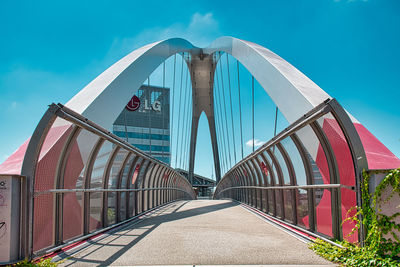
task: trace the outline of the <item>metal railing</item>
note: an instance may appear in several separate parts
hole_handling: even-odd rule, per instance
[[[360,186],[363,169],[368,169],[366,157],[360,138],[351,120],[345,111],[335,99],[328,99],[303,116],[255,151],[240,161],[227,172],[218,184],[214,194],[215,199],[229,198],[249,205],[287,223],[313,233],[324,238],[340,240],[344,239],[363,242],[364,232],[362,225],[357,234],[348,236],[354,226],[352,222],[341,223],[346,217],[352,215],[352,207],[362,205],[360,191]]]
[[[26,151],[21,173],[26,179],[26,184],[22,189],[20,244],[19,258],[31,259],[59,249],[65,246],[129,221],[155,208],[179,199],[195,199],[195,193],[187,179],[166,164],[148,155],[89,120],[60,104],[51,104],[41,120],[31,138]]]
[[[289,185],[283,186],[275,186],[271,187],[265,186],[267,187],[257,186],[236,186],[227,188],[220,191],[219,194],[220,194],[225,191],[229,190],[238,189],[254,189],[267,190],[288,189],[323,189],[342,188],[346,188],[351,190],[355,190],[355,188],[354,187],[338,184],[325,184],[327,185],[321,184],[323,185],[301,185],[293,186]]]
[[[153,188],[133,189],[58,189],[43,191],[37,191],[34,193],[34,197],[36,197],[43,194],[54,193],[63,193],[92,192],[133,192],[159,190],[175,190],[187,193],[185,190],[178,188],[172,188],[165,187],[161,188]]]

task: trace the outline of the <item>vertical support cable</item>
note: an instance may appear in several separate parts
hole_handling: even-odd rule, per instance
[[[254,135],[254,76],[252,76],[252,149],[253,153],[255,150],[255,146],[254,142],[255,144]]]
[[[216,120],[217,135],[221,145],[221,149],[219,151],[221,160],[222,170],[223,171],[225,171],[225,161],[224,150],[223,141],[221,136],[221,132],[223,131],[220,125],[220,120],[219,115],[220,117],[220,111],[219,111],[217,102],[215,102],[216,106],[215,110],[216,118],[217,119],[219,120]]]
[[[164,140],[165,132],[165,112],[163,107],[162,112],[162,146],[162,158],[164,162],[165,156],[164,152],[165,144]],[[165,60],[163,63],[163,90],[165,90]],[[163,106],[165,107],[164,103],[166,98],[165,97],[164,93],[163,96]]]
[[[224,111],[225,117],[224,121],[225,121],[226,132],[228,143],[227,141],[228,147],[228,153],[230,166],[232,166],[232,163],[230,149],[229,138],[227,122],[227,116],[226,107],[225,96],[224,89],[223,76],[222,63],[222,59],[220,64],[221,82],[221,89],[223,96]],[[221,54],[220,57],[221,59]]]
[[[219,116],[221,116],[221,113],[219,109],[220,105],[218,103],[218,92],[219,94],[218,86],[218,73],[216,70],[215,74],[214,87],[214,95],[215,93],[214,102],[215,116],[216,128],[217,128],[216,132],[217,136],[219,135],[219,138],[217,137],[217,141],[218,143],[218,138],[219,140],[221,145],[221,149],[219,151],[221,160],[220,162],[222,166],[221,165],[223,173],[225,169],[225,164],[224,147],[223,140],[221,136],[223,130],[220,124],[221,120]],[[214,57],[214,61],[217,62],[215,58]],[[213,56],[216,57],[216,54]]]
[[[191,82],[191,79],[189,79],[188,92],[187,91],[188,97],[187,104],[186,102],[187,108],[186,110],[187,116],[185,119],[186,121],[186,125],[184,133],[185,133],[185,141],[183,145],[183,164],[183,169],[186,170],[187,163],[188,161],[186,160],[187,154],[187,147],[190,142],[187,140],[190,139],[190,131],[191,127],[189,127],[190,121],[189,123],[190,117],[190,104],[189,106],[190,98],[191,93],[190,95],[191,90],[190,86]],[[191,77],[190,75],[189,73],[189,77]],[[190,71],[190,70],[191,69],[187,70]]]
[[[176,69],[176,53],[174,56],[174,64],[173,79],[173,83],[171,95],[172,101],[171,100],[172,111],[170,117],[171,115],[171,120],[170,137],[170,165],[172,168],[172,157],[173,139],[173,130],[174,114],[173,116],[174,110],[174,95],[175,87]]]
[[[217,120],[216,123],[217,144],[219,139],[220,143],[222,142],[221,134],[221,130],[219,126],[219,119],[218,117],[219,115],[218,109],[217,108],[215,112],[216,118],[216,119],[218,118],[218,122]],[[224,158],[223,147],[221,144],[219,151],[221,162],[220,160],[221,166],[221,171],[223,172],[225,168],[224,163]]]
[[[151,105],[152,95],[150,89],[150,75],[148,78],[148,89],[150,110],[149,111],[149,142],[149,147],[150,157],[152,154],[152,140],[151,117],[152,110]]]
[[[192,125],[193,104],[192,97],[193,91],[192,84],[190,81],[189,86],[189,90],[190,90],[188,103],[188,109],[187,128],[187,137],[185,146],[186,148],[185,155],[185,159],[187,159],[187,157],[187,156],[190,152],[190,140]],[[189,173],[189,161],[187,160],[186,163],[185,170],[187,170]]]
[[[237,162],[236,157],[235,140],[235,134],[233,120],[233,115],[232,98],[231,88],[230,77],[229,64],[229,60],[228,53],[226,53],[227,66],[228,80],[229,94],[230,98],[230,102],[231,120],[232,131],[233,145],[234,159],[234,163],[236,163]]]
[[[180,117],[181,105],[182,91],[183,73],[183,68],[184,54],[182,54],[181,68],[181,72],[180,89],[178,107],[178,130],[177,128],[178,134],[176,143],[175,158],[175,168],[177,167],[177,163],[178,163],[177,159],[178,153],[178,147],[180,132]]]
[[[186,133],[186,118],[187,114],[186,110],[187,102],[187,98],[188,92],[187,94],[188,88],[188,76],[189,72],[188,68],[186,72],[185,85],[183,102],[184,108],[182,117],[182,125],[183,123],[182,129],[182,133],[180,149],[180,168],[184,169],[183,168],[182,164],[183,156],[184,136]]]
[[[223,145],[224,151],[224,158],[223,158],[225,161],[225,168],[227,168],[228,167],[227,160],[226,139],[227,140],[224,136],[225,131],[224,124],[222,118],[223,114],[222,109],[222,103],[221,105],[222,100],[219,88],[219,84],[218,73],[216,70],[216,81],[218,94],[219,104],[220,111],[219,113],[221,118],[219,120],[221,124],[220,126],[221,132],[221,141]]]
[[[241,151],[242,159],[244,158],[243,147],[243,140],[242,123],[242,117],[241,104],[240,87],[239,67],[239,62],[237,59],[237,65],[238,83],[238,88],[239,106],[239,110],[240,122],[240,126],[241,144]]]
[[[192,111],[190,103],[192,103],[192,84],[191,75],[189,75],[190,79],[189,84],[187,95],[188,95],[187,108],[187,122],[186,124],[187,130],[185,130],[186,135],[185,139],[184,150],[184,154],[183,159],[187,159],[187,155],[191,152],[189,152],[190,148],[190,137],[191,131]],[[185,160],[183,166],[183,168],[189,172],[188,167],[189,169],[189,161]],[[188,55],[188,61],[190,65],[191,63],[191,57],[189,53]],[[188,71],[190,71],[191,70],[188,65]]]
[[[184,135],[181,137],[184,138],[182,159],[183,157],[182,164],[182,169],[186,170],[187,161],[186,158],[187,154],[187,150],[188,140],[190,137],[188,133],[190,132],[189,122],[190,114],[190,105],[189,107],[190,95],[189,91],[190,89],[190,81],[187,90],[188,91],[187,94],[189,99],[188,99],[186,104],[185,102],[186,113],[188,113],[184,115],[188,115],[184,118],[185,124],[184,131]],[[187,70],[190,71],[190,70],[191,69]]]
[[[189,83],[187,91],[187,95],[188,97],[186,105],[187,105],[187,111],[185,135],[185,141],[183,155],[184,160],[183,162],[183,166],[184,170],[186,170],[188,166],[187,155],[189,153],[189,149],[190,141],[189,142],[190,136],[190,131],[191,127],[188,126],[191,124],[191,115],[190,117],[191,112],[190,107],[192,92],[192,88],[191,77],[192,77],[189,73]],[[188,55],[188,59],[189,65],[191,61],[190,54]],[[190,71],[190,68],[187,70]]]
[[[228,168],[227,167],[227,162],[226,157],[227,159],[226,152],[226,148],[224,144],[223,131],[223,127],[221,125],[221,121],[220,123],[220,134],[219,132],[220,139],[221,145],[222,143],[221,150],[221,158],[224,159],[220,162],[224,163],[222,165],[223,169],[223,173],[225,173],[226,172]]]

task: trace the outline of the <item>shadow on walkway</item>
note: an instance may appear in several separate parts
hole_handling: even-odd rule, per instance
[[[237,202],[228,202],[180,211],[178,211],[190,201],[178,202],[154,212],[147,218],[127,224],[125,227],[109,234],[111,236],[99,241],[90,240],[87,242],[98,247],[94,249],[89,248],[87,253],[82,252],[78,254],[78,257],[70,257],[66,263],[62,266],[69,266],[75,264],[87,264],[101,266],[108,266],[120,257],[159,226],[164,223],[213,212],[227,208],[230,208],[239,205]],[[85,258],[101,249],[109,247],[118,247],[118,246],[122,248],[105,259],[87,259]],[[114,244],[110,244],[119,238],[130,236],[132,237],[132,241],[127,244],[122,245]],[[146,231],[139,235],[130,235],[129,232],[136,229],[141,229]]]

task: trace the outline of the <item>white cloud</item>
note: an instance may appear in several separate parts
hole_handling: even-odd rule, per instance
[[[115,38],[103,59],[95,62],[91,62],[90,66],[95,69],[100,73],[107,68],[134,50],[147,44],[170,38],[183,38],[189,41],[194,45],[200,47],[205,47],[221,35],[219,24],[214,15],[210,12],[204,14],[196,12],[191,17],[190,21],[184,22],[174,23],[165,27],[155,27],[146,29],[131,37]],[[153,72],[151,78],[151,84],[160,86],[162,83],[162,69],[161,66]]]
[[[258,147],[264,144],[265,142],[266,141],[262,141],[258,139],[254,139],[254,146],[257,147]],[[251,147],[253,146],[253,139],[251,139],[246,142],[246,146]]]
[[[165,27],[159,27],[149,28],[144,30],[133,37],[119,38],[114,39],[108,54],[111,57],[120,57],[143,45],[169,38],[178,37],[186,39],[195,45],[201,47],[207,46],[209,44],[215,39],[221,35],[218,22],[211,12],[205,14],[197,13],[197,12],[193,14],[189,23],[175,23]]]

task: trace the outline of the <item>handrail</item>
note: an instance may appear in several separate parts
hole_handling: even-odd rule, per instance
[[[54,189],[42,191],[35,191],[34,195],[35,197],[40,195],[54,193],[63,193],[84,192],[135,192],[140,191],[161,190],[174,190],[181,191],[186,193],[188,192],[184,190],[179,188],[174,188],[162,187],[160,188],[150,188],[130,189],[104,189],[100,188],[88,189]]]
[[[354,206],[362,206],[360,181],[362,180],[361,170],[368,168],[364,149],[356,128],[346,112],[335,99],[327,99],[305,114],[256,150],[238,162],[229,170],[225,174],[219,182],[214,193],[214,198],[230,198],[250,205],[258,209],[272,213],[274,217],[279,217],[296,225],[300,217],[309,216],[307,228],[316,233],[340,240],[346,237],[350,230],[348,225],[342,225],[342,209],[348,210]],[[293,141],[294,153],[301,158],[301,162],[295,162],[304,170],[305,178],[301,169],[299,174],[293,168],[293,160],[284,145],[286,138]],[[321,222],[316,220],[317,216],[322,216],[322,210],[331,217],[326,231],[320,234]],[[358,232],[358,240],[363,243],[365,232],[361,226]],[[272,151],[274,146],[278,147],[276,155],[281,157],[280,162]],[[256,166],[253,160],[261,160],[264,165]],[[298,205],[303,205],[301,214],[297,213]],[[283,179],[282,167],[286,170],[285,181]],[[317,192],[317,189],[326,189],[331,192]],[[319,205],[326,206],[330,209],[317,209]],[[342,172],[340,168],[350,168],[348,172]],[[303,185],[297,185],[299,176]],[[297,189],[302,189],[307,192],[296,192]],[[317,179],[322,179],[325,184],[321,184]],[[256,171],[261,167],[267,170]],[[348,189],[354,194],[350,197]],[[320,203],[321,198],[325,198],[324,202]],[[303,134],[300,139],[297,134]],[[273,167],[268,164],[271,160]],[[258,182],[257,178],[265,182]],[[312,136],[303,135],[307,133]],[[301,130],[306,127],[306,131]]]
[[[185,177],[165,163],[148,155],[100,126],[61,104],[52,103],[34,131],[29,143],[22,167],[21,174],[27,177],[27,185],[23,188],[26,198],[26,205],[23,205],[21,213],[20,258],[31,259],[40,255],[43,251],[47,251],[50,247],[44,248],[42,246],[59,247],[65,246],[65,242],[70,240],[64,240],[64,228],[63,219],[65,215],[64,202],[64,194],[71,193],[84,193],[84,199],[82,206],[83,217],[80,228],[80,233],[74,233],[71,240],[78,240],[88,236],[89,232],[90,204],[90,193],[103,193],[103,200],[99,216],[102,230],[114,225],[128,221],[131,217],[145,212],[150,209],[178,199],[195,199],[195,193],[191,185]],[[102,184],[100,188],[83,188],[66,188],[64,181],[67,163],[70,156],[69,151],[80,135],[81,129],[93,134],[99,139],[88,149],[89,157],[83,161],[85,169],[83,178],[86,183],[90,180],[93,166],[98,151],[105,141],[111,143],[114,147],[103,169]],[[117,179],[122,179],[122,172],[128,163],[129,155],[133,154],[136,158],[141,159],[141,165],[136,165],[136,160],[131,163],[127,179],[131,179],[134,166],[147,166],[146,169],[138,168],[136,183],[141,183],[146,179],[156,179],[164,182],[164,177],[152,171],[147,174],[147,168],[150,164],[159,166],[168,171],[168,182],[145,189],[142,185],[126,186],[116,183],[116,189],[110,189],[104,186],[109,184],[108,177],[118,151],[126,150],[128,153],[120,165]],[[56,168],[55,173],[49,173],[48,176],[42,176],[37,170],[40,162],[44,158],[39,158],[44,143],[52,127],[64,126],[54,122],[58,119],[62,119],[67,125],[72,127],[72,131],[54,132],[58,138],[66,138],[65,142],[61,141],[61,152],[55,156]],[[46,212],[48,218],[53,213],[54,223],[39,226],[53,231],[54,235],[36,247],[34,246],[36,229],[34,208],[36,204],[42,201],[39,197],[46,194],[53,195],[52,201],[55,208]],[[127,192],[124,202],[128,203],[131,197],[135,198],[134,203],[127,204],[126,207],[132,208],[133,214],[126,208],[123,216],[118,212],[116,217],[110,220],[107,216],[109,198],[106,194],[114,192],[118,196],[112,196],[112,200],[118,208],[120,192]],[[43,191],[35,190],[36,183],[46,178],[49,185],[54,183],[54,189],[43,188]],[[142,200],[147,193],[148,202]],[[72,187],[78,187],[74,181]],[[50,149],[56,147],[57,143],[55,143]],[[51,172],[52,170],[42,169]],[[49,206],[49,201],[45,204]],[[153,195],[156,195],[157,201]],[[50,180],[54,177],[54,181]]]
[[[308,185],[288,186],[274,186],[270,187],[252,186],[242,186],[230,187],[222,190],[217,193],[219,194],[227,190],[234,189],[259,189],[266,190],[287,189],[321,189],[340,188],[344,188],[352,190],[356,190],[354,186],[348,186],[340,184],[320,184],[316,185]]]

